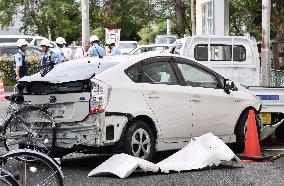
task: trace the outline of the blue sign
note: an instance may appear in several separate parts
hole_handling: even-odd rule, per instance
[[[279,100],[279,95],[255,95],[258,97],[262,100]]]

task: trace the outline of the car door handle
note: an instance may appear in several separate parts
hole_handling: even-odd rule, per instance
[[[149,95],[147,96],[151,99],[158,99],[160,97],[156,95]]]
[[[148,98],[153,99],[158,99],[159,97],[157,93],[158,92],[153,91],[147,94]]]
[[[197,103],[201,102],[201,99],[197,98],[192,98],[191,101]]]

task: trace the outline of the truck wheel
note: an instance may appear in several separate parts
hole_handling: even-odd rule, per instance
[[[248,122],[248,110],[246,110],[246,111],[242,113],[239,119],[235,129],[236,139],[235,147],[234,148],[237,153],[243,153],[244,151],[246,135],[247,128]],[[259,117],[256,116],[255,119],[256,119],[256,123],[258,132],[258,138],[260,135],[260,121]]]
[[[127,129],[125,135],[123,148],[123,152],[127,154],[147,160],[151,160],[154,154],[155,148],[155,139],[153,133],[153,132],[149,126],[144,122],[139,120],[135,120]]]

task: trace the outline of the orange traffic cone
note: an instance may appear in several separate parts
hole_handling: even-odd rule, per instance
[[[4,101],[5,99],[4,85],[3,82],[2,78],[0,76],[0,101]]]
[[[260,150],[260,146],[259,142],[257,126],[256,125],[255,114],[253,109],[250,109],[249,111],[248,120],[248,124],[246,134],[245,148],[244,153],[243,155],[246,160],[241,160],[244,162],[252,162],[253,160],[258,161],[265,159]]]

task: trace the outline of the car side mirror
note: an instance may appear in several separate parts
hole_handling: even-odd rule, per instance
[[[234,90],[235,88],[234,82],[228,79],[224,79],[224,91],[228,94],[230,94],[230,90]]]

